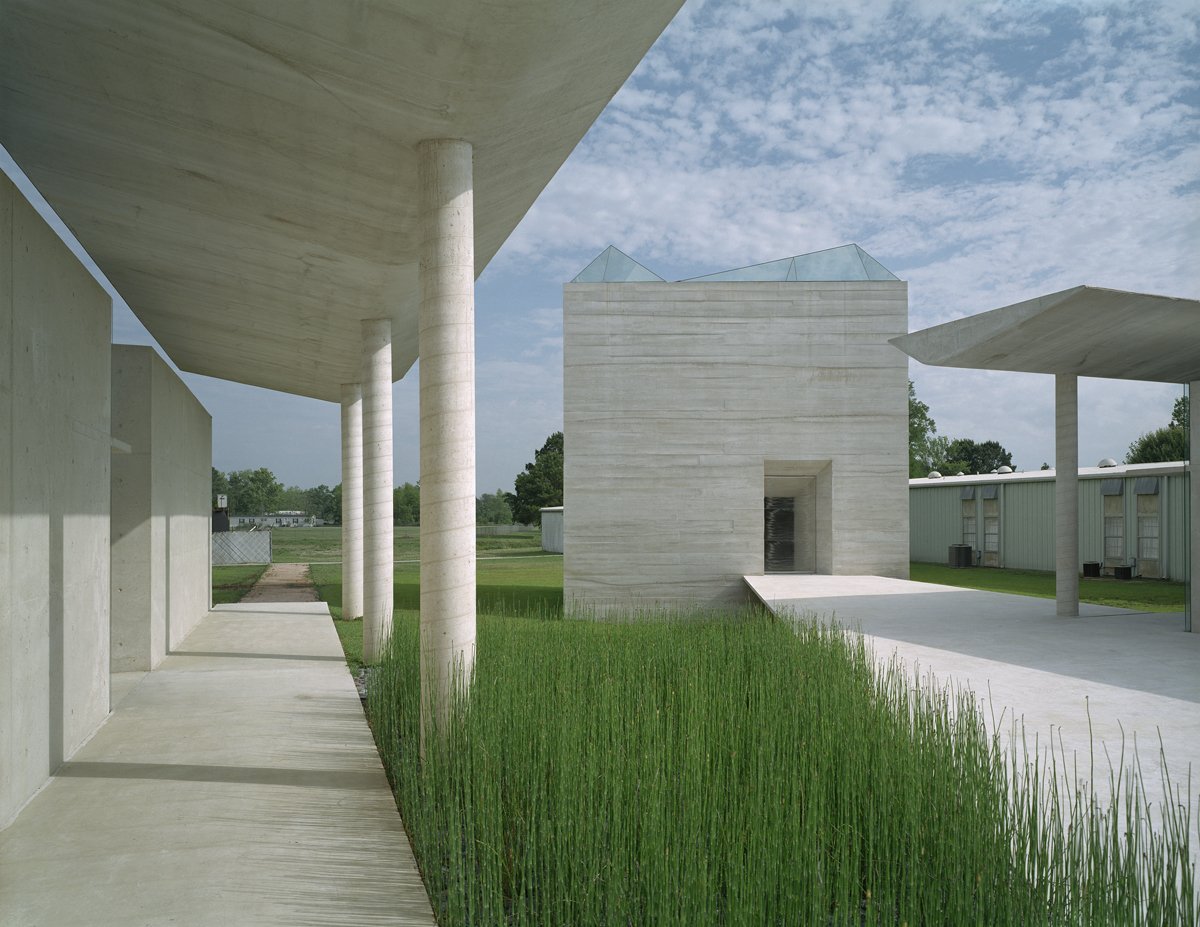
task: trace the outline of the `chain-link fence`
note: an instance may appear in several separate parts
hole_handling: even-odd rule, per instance
[[[212,538],[212,562],[213,566],[252,563],[270,563],[272,559],[272,546],[271,531],[236,531],[213,533]]]

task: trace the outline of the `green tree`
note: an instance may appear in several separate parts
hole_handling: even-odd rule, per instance
[[[407,482],[394,489],[393,499],[394,517],[396,524],[406,526],[415,526],[420,524],[420,496],[419,483]]]
[[[914,383],[910,380],[908,384],[909,416],[909,478],[923,478],[935,470],[945,475],[957,473],[988,473],[1002,466],[1012,466],[1012,455],[996,441],[977,442],[964,438],[952,440],[937,434],[937,428],[927,405],[916,398]]]
[[[308,502],[307,491],[295,485],[284,488],[277,503],[277,510],[284,511],[299,511],[311,514],[308,510]]]
[[[305,511],[328,523],[335,523],[340,522],[340,484],[334,490],[324,484],[304,491],[305,503]]]
[[[1171,420],[1165,427],[1143,434],[1131,444],[1124,462],[1130,464],[1177,461],[1189,459],[1189,438],[1190,408],[1189,397],[1185,396],[1177,399],[1173,407]]]
[[[228,496],[230,492],[230,486],[229,481],[225,474],[214,467],[212,469],[212,507],[215,511],[217,507],[217,499],[218,495],[224,495]]]
[[[508,502],[506,493],[499,488],[494,494],[483,494],[476,501],[477,524],[484,525],[507,525],[513,522],[513,514]]]
[[[284,487],[276,479],[272,471],[266,468],[259,468],[255,470],[245,470],[233,471],[228,474],[230,501],[230,515],[261,515],[278,510]]]
[[[924,477],[935,468],[941,457],[945,441],[936,437],[936,424],[930,415],[928,405],[916,399],[914,382],[908,380],[909,434],[909,472],[910,478]]]
[[[540,508],[563,505],[563,478],[564,438],[562,432],[554,432],[546,441],[541,449],[535,452],[535,457],[515,479],[515,493],[506,495],[516,522],[523,524],[540,524],[541,517]]]
[[[1188,430],[1190,426],[1190,396],[1180,396],[1173,405],[1172,419],[1170,425]]]
[[[961,470],[965,473],[985,474],[1004,466],[1012,467],[1012,454],[995,441],[976,442],[970,439],[961,438],[950,441],[946,453],[946,458],[942,465],[944,474],[955,473]]]

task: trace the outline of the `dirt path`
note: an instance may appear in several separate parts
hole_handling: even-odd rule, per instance
[[[246,603],[257,602],[311,602],[319,600],[317,592],[311,581],[308,564],[288,563],[271,564],[267,570],[241,601]]]

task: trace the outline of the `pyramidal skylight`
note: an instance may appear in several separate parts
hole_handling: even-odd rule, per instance
[[[622,282],[665,282],[664,278],[654,273],[610,244],[570,282],[575,283]]]
[[[702,276],[690,278],[688,282],[729,281],[753,281],[760,282],[781,281],[830,281],[899,280],[896,276],[856,244],[852,244]]]

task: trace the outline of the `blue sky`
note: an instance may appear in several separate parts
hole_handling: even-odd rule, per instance
[[[511,488],[513,477],[562,420],[561,286],[610,242],[670,280],[856,242],[909,284],[911,330],[1081,284],[1200,298],[1200,10],[1194,2],[1078,3],[849,0],[819,4],[689,0],[478,281],[478,491]],[[333,405],[190,375],[185,378],[214,417],[214,465],[224,470],[268,465],[286,484],[339,482],[339,411]],[[910,372],[942,435],[1000,440],[1021,468],[1036,468],[1053,454],[1053,391],[1050,377],[921,367],[913,362]],[[1081,384],[1081,461],[1120,457],[1139,433],[1167,423],[1178,387],[1085,379]],[[395,387],[396,482],[417,479],[416,370]],[[131,313],[117,309],[114,340],[147,340]]]

